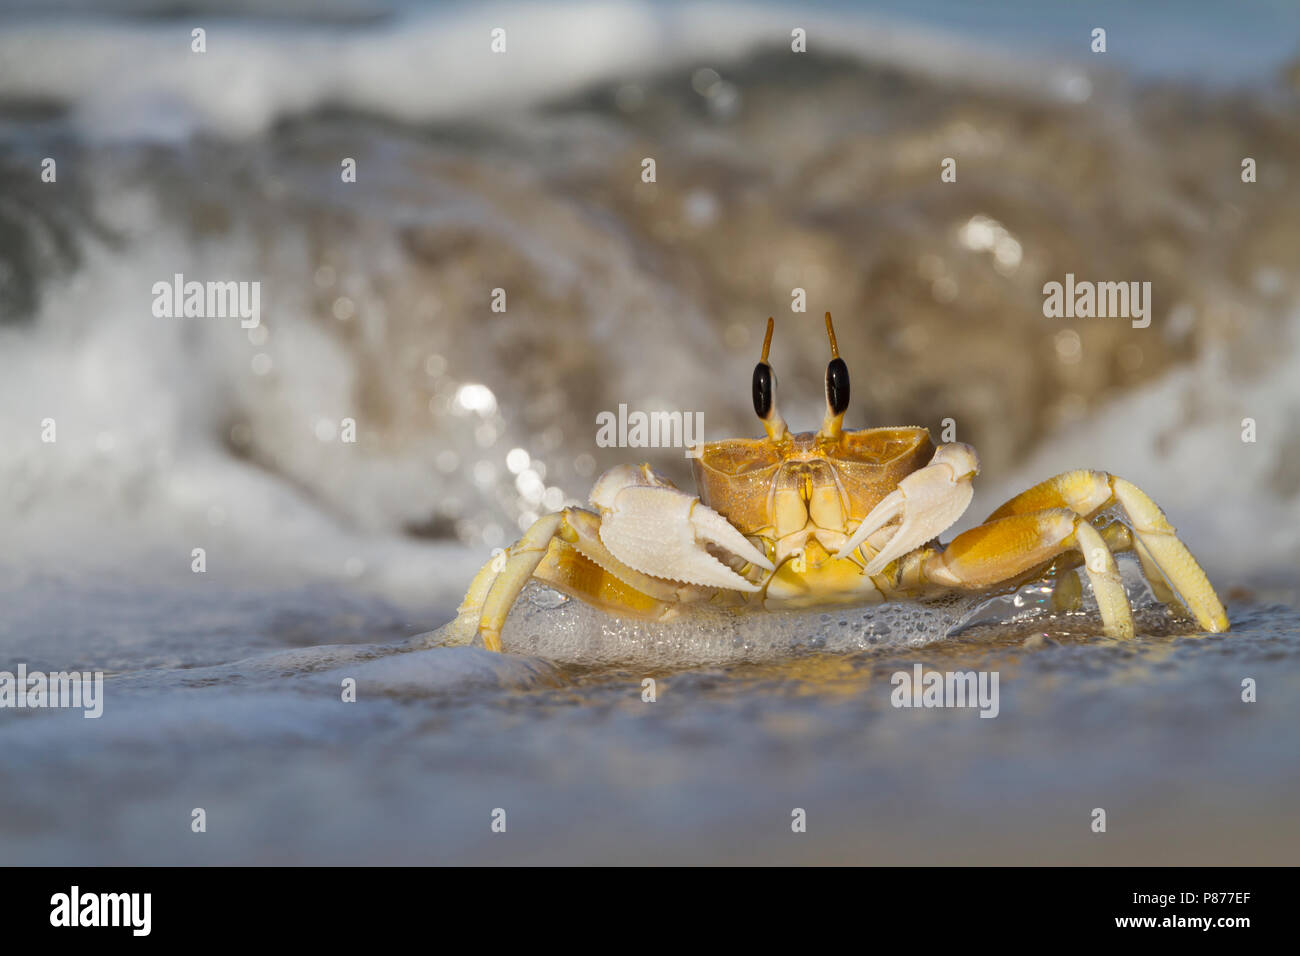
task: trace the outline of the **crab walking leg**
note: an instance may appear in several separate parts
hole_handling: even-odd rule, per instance
[[[1044,508],[1065,507],[1082,516],[1090,516],[1112,503],[1118,503],[1127,514],[1135,537],[1134,547],[1157,596],[1164,601],[1171,588],[1206,631],[1225,632],[1229,626],[1225,611],[1206,575],[1184,544],[1176,536],[1176,531],[1152,499],[1130,482],[1102,471],[1078,470],[1056,476],[1017,495],[990,515],[990,521],[1011,515],[1034,512]]]
[[[1137,555],[1144,575],[1157,600],[1166,605],[1176,604],[1180,599],[1169,586],[1160,568],[1147,547],[1140,538],[1133,538],[1133,549]]]
[[[489,649],[500,651],[500,634],[510,609],[530,577],[534,577],[570,595],[615,614],[654,619],[664,617],[681,604],[710,599],[718,590],[654,577],[627,566],[605,546],[600,537],[602,518],[581,508],[572,507],[537,520],[517,543],[495,558],[477,575],[459,611],[458,621],[473,614],[477,631]]]
[[[1111,475],[1111,484],[1115,497],[1131,518],[1137,543],[1146,549],[1155,564],[1205,629],[1212,632],[1227,631],[1229,626],[1225,610],[1203,570],[1187,548],[1176,536],[1176,531],[1153,500],[1133,484],[1123,479]]]
[[[1101,529],[1103,538],[1113,554],[1129,551],[1133,551],[1137,556],[1144,576],[1158,601],[1167,605],[1179,603],[1180,599],[1170,588],[1158,566],[1140,539],[1136,538],[1130,528],[1121,521],[1114,521]]]
[[[1134,636],[1133,619],[1115,560],[1099,532],[1081,516],[1069,509],[1053,508],[1026,514],[1018,514],[990,521],[960,534],[941,551],[932,555],[924,564],[924,575],[933,583],[966,589],[979,589],[1010,581],[1027,571],[1045,564],[1062,553],[1075,550],[1081,555],[1097,599],[1105,633],[1113,638],[1128,639]]]
[[[489,587],[482,608],[478,631],[488,649],[499,652],[501,648],[500,633],[510,609],[529,578],[548,551],[551,542],[563,521],[563,513],[554,513],[539,518],[518,541],[506,550],[506,560]]]
[[[1157,600],[1168,605],[1180,602],[1179,598],[1169,589],[1163,575],[1139,540],[1135,538],[1129,528],[1120,521],[1115,521],[1100,529],[1103,540],[1112,554],[1131,551],[1136,553],[1142,566],[1143,572]],[[1067,555],[1060,558],[1055,562],[1056,578],[1052,596],[1053,606],[1059,610],[1077,610],[1081,601],[1080,585],[1076,569],[1084,563],[1079,555],[1072,558]]]
[[[522,540],[509,549],[496,553],[482,566],[473,579],[457,611],[456,625],[458,629],[470,628],[476,631],[483,615],[484,606],[492,587],[506,566],[511,555],[519,550]],[[556,515],[548,515],[539,520],[537,524],[550,521]],[[551,534],[555,534],[566,522],[562,522]],[[596,520],[596,516],[587,514],[592,520]]]
[[[1054,583],[1051,595],[1051,604],[1054,610],[1062,612],[1079,610],[1082,603],[1082,593],[1080,580],[1076,569],[1071,568],[1059,574]]]
[[[670,585],[621,566],[601,545],[596,533],[598,517],[576,508],[540,517],[504,555],[494,559],[500,568],[488,578],[493,561],[474,580],[462,606],[461,615],[471,608],[478,593],[482,593],[477,630],[488,650],[501,651],[500,634],[510,610],[529,578],[534,576],[606,608],[652,617],[670,606],[660,598],[676,597]]]
[[[507,557],[505,553],[495,555],[484,564],[474,577],[457,611],[455,626],[458,631],[467,630],[477,632],[478,624],[481,619],[483,607],[492,586],[505,564]]]
[[[1049,507],[1066,507],[1085,517],[1090,517],[1115,501],[1111,485],[1112,476],[1105,472],[1090,470],[1078,470],[1058,475],[1028,489],[1004,504],[991,515],[989,520],[1017,513],[1026,513]],[[1117,523],[1106,526],[1102,533],[1112,553],[1131,550],[1137,554],[1143,573],[1157,600],[1167,605],[1181,602],[1166,582],[1163,574],[1140,539],[1135,539],[1124,524]]]

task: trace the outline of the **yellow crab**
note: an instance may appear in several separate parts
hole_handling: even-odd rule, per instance
[[[1135,626],[1113,553],[1133,549],[1156,596],[1167,604],[1180,599],[1207,632],[1227,631],[1227,616],[1206,576],[1156,504],[1132,483],[1104,472],[1081,469],[1056,476],[1010,499],[980,524],[942,546],[935,540],[961,516],[971,501],[979,461],[973,447],[959,442],[934,447],[927,428],[910,426],[843,430],[842,420],[849,403],[849,377],[827,312],[826,325],[832,356],[826,372],[826,415],[818,433],[791,433],[776,408],[776,379],[768,360],[774,322],[769,319],[761,357],[753,375],[753,401],[767,438],[707,442],[693,462],[698,498],[680,490],[646,464],[617,466],[598,478],[589,496],[590,509],[573,507],[540,518],[518,541],[477,573],[457,614],[459,629],[475,631],[488,649],[501,650],[501,631],[512,605],[530,577],[613,614],[662,620],[697,602],[781,608],[845,602],[862,603],[918,598],[953,589],[998,592],[1052,573],[1057,607],[1078,604],[1080,564],[1090,577],[1106,635],[1131,639]]]

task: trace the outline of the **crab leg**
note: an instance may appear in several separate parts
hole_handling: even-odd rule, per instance
[[[755,594],[762,589],[713,554],[736,555],[744,571],[757,567],[770,572],[774,567],[767,557],[721,516],[694,497],[681,492],[647,466],[622,466],[604,474],[592,489],[591,501],[601,514],[576,507],[542,517],[517,542],[483,568],[474,579],[458,613],[457,621],[472,621],[488,650],[501,650],[500,634],[513,603],[532,576],[597,606],[625,615],[661,618],[680,604],[707,599],[724,590]]]
[[[1081,555],[1097,599],[1105,633],[1113,638],[1128,639],[1134,637],[1134,623],[1117,565],[1100,532],[1077,513],[1062,507],[993,519],[959,535],[942,550],[933,554],[924,564],[923,573],[933,583],[966,589],[979,589],[1010,581],[1027,571],[1045,564],[1062,553],[1075,550]]]
[[[482,607],[482,614],[477,630],[487,649],[500,652],[501,648],[500,633],[511,606],[547,552],[553,539],[563,520],[562,512],[544,516],[532,525],[516,544],[507,549],[505,563],[490,585]]]
[[[1138,557],[1144,576],[1151,588],[1156,600],[1166,605],[1171,605],[1181,600],[1169,586],[1160,568],[1147,547],[1140,538],[1132,538],[1132,547]]]
[[[1213,632],[1227,631],[1229,624],[1225,610],[1203,570],[1183,543],[1177,538],[1175,529],[1152,499],[1130,482],[1111,475],[1111,485],[1116,499],[1131,519],[1136,540],[1149,554],[1151,559],[1202,626]]]
[[[491,561],[477,574],[458,611],[458,621],[473,627],[488,649],[501,651],[500,634],[512,605],[531,576],[599,607],[617,613],[641,617],[659,618],[681,601],[699,598],[692,589],[653,579],[621,564],[602,546],[597,535],[599,517],[581,509],[573,508],[540,518],[519,541]]]
[[[1137,555],[1144,576],[1157,600],[1167,605],[1181,602],[1177,596],[1169,587],[1162,573],[1147,549],[1123,521],[1115,521],[1101,528],[1102,537],[1113,554],[1130,551]]]
[[[577,507],[539,518],[515,545],[486,565],[475,578],[458,612],[458,620],[470,620],[488,649],[501,651],[500,634],[510,610],[529,578],[534,577],[588,603],[622,615],[660,619],[679,604],[708,598],[714,591],[657,579],[628,567],[611,554],[598,537],[600,517]]]
[[[1132,551],[1138,554],[1146,577],[1157,600],[1170,605],[1179,599],[1168,587],[1163,576],[1127,526],[1117,520],[1099,529],[1104,542],[1112,554]],[[1081,556],[1075,553],[1059,556],[1052,564],[1055,581],[1051,597],[1052,605],[1058,611],[1077,611],[1081,604],[1082,596],[1077,569],[1084,564]],[[1033,576],[1032,570],[1026,577]]]
[[[1051,594],[1051,604],[1053,609],[1058,612],[1071,611],[1077,611],[1082,603],[1082,594],[1081,585],[1077,569],[1071,568],[1058,573]]]
[[[1165,601],[1171,588],[1204,629],[1211,632],[1227,631],[1229,625],[1225,611],[1206,575],[1184,544],[1176,536],[1176,531],[1152,499],[1130,482],[1102,471],[1080,470],[1058,475],[1017,495],[990,515],[989,521],[1017,514],[1035,512],[1044,508],[1064,507],[1081,516],[1090,517],[1112,504],[1119,504],[1127,515],[1134,537],[1134,548],[1157,597]]]

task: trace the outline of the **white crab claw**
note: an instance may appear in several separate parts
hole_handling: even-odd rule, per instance
[[[940,446],[928,465],[900,481],[896,490],[878,503],[835,556],[842,559],[854,552],[868,537],[901,514],[902,520],[895,532],[863,570],[869,575],[877,574],[893,561],[936,537],[953,524],[968,507],[973,495],[972,478],[978,471],[978,459],[974,448],[961,442]]]
[[[720,514],[702,503],[695,499],[695,503],[690,512],[689,518],[697,536],[721,547],[755,565],[770,571],[776,570],[774,564],[743,535]]]
[[[602,474],[595,482],[589,494],[589,501],[595,508],[603,513],[614,509],[617,496],[624,488],[640,486],[664,487],[677,490],[671,481],[647,464],[636,465],[624,464],[613,467]]]
[[[590,499],[601,511],[600,540],[618,559],[637,571],[656,577],[698,585],[754,592],[761,589],[725,565],[706,550],[704,542],[715,544],[757,566],[773,571],[774,565],[721,515],[658,477],[655,484],[642,484],[642,469],[617,469],[599,479]]]

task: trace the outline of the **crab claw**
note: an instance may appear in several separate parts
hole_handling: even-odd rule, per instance
[[[936,537],[953,524],[967,508],[973,496],[971,480],[978,471],[978,459],[973,447],[963,443],[951,443],[940,447],[928,465],[900,481],[896,489],[877,504],[834,557],[843,558],[854,552],[870,536],[900,515],[902,519],[897,529],[864,569],[867,575],[877,574],[893,561]]]
[[[620,466],[604,474],[592,489],[590,501],[602,514],[598,537],[613,555],[631,568],[651,576],[691,584],[757,593],[761,589],[711,555],[705,545],[711,544],[767,570],[774,570],[773,563],[721,515],[702,503],[699,499],[677,489],[666,479],[645,466]]]

